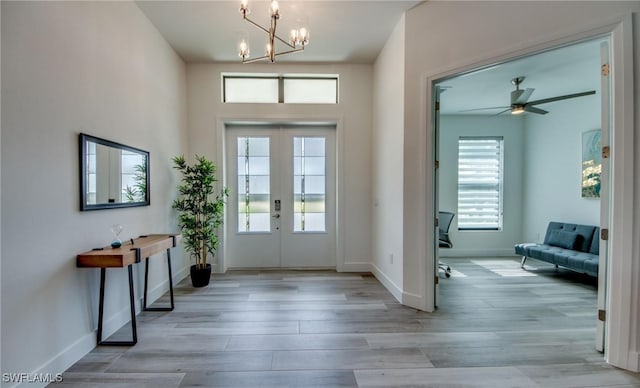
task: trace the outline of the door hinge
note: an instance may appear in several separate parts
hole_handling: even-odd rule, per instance
[[[434,164],[435,165],[435,169],[439,169],[439,162],[437,159]]]
[[[439,284],[439,278],[437,275],[434,279],[436,280],[434,280],[436,285]]]
[[[608,229],[604,228],[602,228],[601,231],[601,237],[600,235],[601,240],[605,240],[605,241],[609,239],[609,233]]]
[[[602,158],[604,159],[608,159],[610,156],[610,147],[608,146],[603,146],[602,149]]]
[[[434,220],[434,226],[437,227],[439,226],[439,220],[440,219],[436,218]]]
[[[441,102],[437,101],[435,103],[435,110],[438,111],[440,110],[440,103]]]
[[[601,67],[601,72],[602,76],[608,76],[610,72],[610,68],[609,64],[602,64]]]
[[[606,311],[604,310],[600,310],[599,308],[598,313],[598,320],[604,322],[606,321]]]

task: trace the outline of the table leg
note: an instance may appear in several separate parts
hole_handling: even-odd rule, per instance
[[[137,332],[135,314],[134,294],[133,271],[132,265],[128,265],[128,275],[130,299],[131,329],[132,327],[132,341],[103,341],[102,339],[104,300],[105,282],[106,268],[101,268],[100,292],[99,309],[99,317],[97,337],[97,345],[116,346],[131,346],[137,344]]]
[[[148,256],[145,260],[145,274],[143,304],[143,311],[174,311],[174,295],[172,281],[172,275],[171,260],[170,249],[166,249],[167,257],[168,272],[170,293],[170,307],[147,307],[147,290],[148,278],[149,260]]]

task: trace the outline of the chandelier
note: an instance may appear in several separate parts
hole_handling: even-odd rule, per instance
[[[249,59],[250,53],[249,47],[244,38],[239,45],[239,55],[242,59],[243,64],[267,59],[274,63],[276,56],[302,51],[309,42],[309,34],[306,28],[302,28],[291,30],[290,37],[288,41],[276,35],[276,28],[277,22],[280,16],[279,11],[279,6],[276,0],[271,0],[270,11],[270,25],[268,29],[256,23],[247,16],[250,12],[248,5],[248,0],[241,0],[240,12],[245,20],[256,27],[268,34],[268,41],[266,47],[266,54],[260,57]],[[276,52],[275,44],[277,39],[288,47],[287,51]]]

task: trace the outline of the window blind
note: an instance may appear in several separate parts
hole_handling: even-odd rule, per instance
[[[460,137],[458,147],[458,230],[498,230],[502,228],[502,197],[503,175],[503,137]]]

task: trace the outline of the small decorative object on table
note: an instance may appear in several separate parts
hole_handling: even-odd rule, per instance
[[[117,248],[121,247],[122,243],[122,242],[119,237],[119,236],[123,229],[123,226],[120,224],[115,224],[110,227],[110,228],[113,234],[114,234],[114,238],[111,243],[111,247],[113,248]]]

